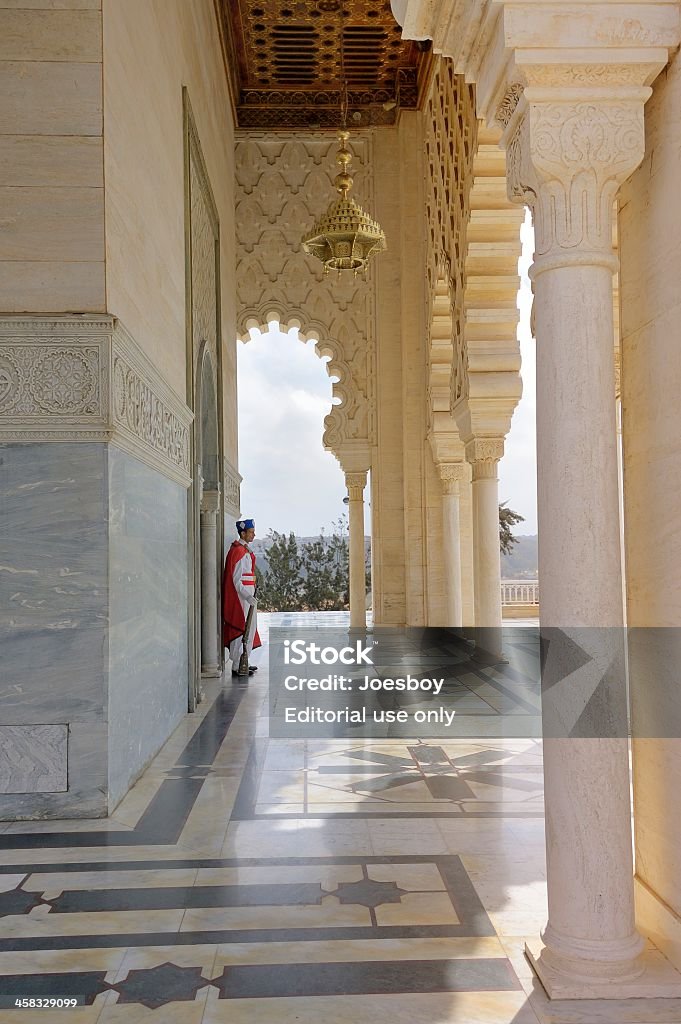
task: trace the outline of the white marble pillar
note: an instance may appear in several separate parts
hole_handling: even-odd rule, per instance
[[[543,665],[545,739],[544,754],[549,918],[541,952],[530,950],[537,972],[552,998],[622,995],[643,969],[639,956],[643,943],[635,928],[628,745],[625,729],[626,703],[617,467],[612,274],[618,266],[612,243],[612,210],[618,184],[636,167],[643,155],[643,103],[651,90],[632,86],[573,90],[579,94],[565,100],[563,90],[544,87],[525,91],[506,133],[510,195],[533,206],[537,252],[532,270],[537,347],[537,423],[539,570],[542,632],[549,651]],[[551,668],[552,651],[559,651],[564,638],[587,655],[586,660]],[[586,702],[589,689],[609,673],[599,708]],[[567,644],[562,656],[571,659]]]
[[[447,626],[461,627],[463,623],[462,600],[461,547],[460,512],[460,485],[464,478],[464,466],[459,462],[439,465],[439,472],[442,483],[443,545],[443,558],[447,607]]]
[[[466,457],[472,468],[472,487],[474,542],[474,580],[475,626],[498,631],[494,649],[501,651],[501,631],[502,619],[500,581],[501,577],[498,498],[498,463],[503,454],[504,443],[503,438],[476,438],[466,444]]]
[[[201,499],[200,520],[201,580],[201,676],[215,677],[220,675],[219,643],[218,598],[219,589],[218,581],[217,522],[220,505],[220,494],[218,490],[203,490]]]
[[[350,623],[352,628],[366,628],[366,597],[364,519],[364,491],[367,480],[367,472],[345,472],[345,479],[349,500],[349,585],[350,607]]]

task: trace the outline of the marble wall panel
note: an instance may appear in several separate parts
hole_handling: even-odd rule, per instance
[[[107,756],[108,726],[103,719],[69,723],[68,739],[68,790],[60,792],[11,794],[0,795],[0,821],[71,818],[85,818],[104,817],[107,813]]]
[[[0,239],[0,260],[7,261],[19,260],[30,261],[50,260],[68,262],[102,261],[104,257],[104,192],[103,188],[58,187],[13,187],[0,188],[0,219],[3,229]]]
[[[44,9],[40,10],[0,8],[0,59],[10,61],[34,61],[53,60],[56,54],[63,61],[101,62],[101,14],[96,11],[56,10]]]
[[[102,726],[106,681],[107,633],[107,506],[106,445],[94,443],[58,443],[0,444],[0,514],[0,648],[3,652],[0,679],[0,724],[13,725],[82,724],[84,731],[75,756],[73,731],[69,738],[69,789],[61,797],[32,794],[0,797],[0,818],[19,816],[57,816],[58,809],[69,814],[103,813],[101,766],[106,762],[106,740],[94,734]]]
[[[0,65],[0,133],[14,134],[102,136],[102,65],[71,62],[41,61],[2,61]]]
[[[109,458],[110,504],[110,611],[108,716],[109,720],[109,805],[114,807],[186,713],[188,696],[187,599],[187,506],[185,489],[112,445]]]
[[[65,790],[67,786],[67,749],[68,731],[66,725],[29,725],[25,726],[0,726],[0,793],[52,792]]]
[[[0,721],[4,725],[34,722],[39,711],[42,723],[71,721],[100,713],[103,704],[107,613],[106,453],[104,444],[33,443],[0,445],[0,484],[3,528],[0,534],[0,642],[3,652],[0,691]]]
[[[0,148],[0,186],[103,187],[103,139],[89,136],[55,136],[5,135]]]
[[[106,307],[105,296],[105,262],[12,261],[3,263],[0,278],[0,308],[4,310],[12,309],[17,312],[48,313],[56,309],[74,308],[96,312],[104,312]]]

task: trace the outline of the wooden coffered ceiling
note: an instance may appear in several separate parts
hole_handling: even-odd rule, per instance
[[[430,64],[429,43],[404,42],[390,9],[390,0],[215,0],[238,126],[253,129],[335,128],[340,125],[341,75],[341,37],[348,94],[348,127],[394,124],[399,109],[419,106]]]

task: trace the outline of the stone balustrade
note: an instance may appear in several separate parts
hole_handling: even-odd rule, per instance
[[[501,580],[501,599],[502,607],[521,605],[531,605],[539,607],[539,586],[538,581],[526,580]]]

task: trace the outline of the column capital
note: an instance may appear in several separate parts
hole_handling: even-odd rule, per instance
[[[201,496],[200,510],[201,526],[208,526],[216,525],[217,517],[220,507],[220,489],[203,489]]]
[[[358,472],[345,472],[345,481],[350,501],[359,501],[363,500],[364,491],[367,481],[367,471]]]
[[[564,265],[602,265],[615,272],[618,264],[613,245],[613,208],[618,189],[640,164],[645,152],[644,103],[651,93],[650,87],[626,85],[601,87],[588,85],[567,89],[554,86],[525,88],[509,121],[503,140],[507,153],[507,177],[509,198],[514,202],[528,205],[533,209],[535,230],[535,261],[531,273],[533,278],[545,270]]]
[[[465,449],[466,459],[473,467],[473,480],[488,479],[495,479],[497,475],[497,466],[504,453],[504,438],[482,438],[473,438],[466,443]]]
[[[438,470],[442,485],[443,493],[449,495],[459,495],[459,484],[465,480],[466,466],[461,462],[457,463],[442,463],[438,465]]]

